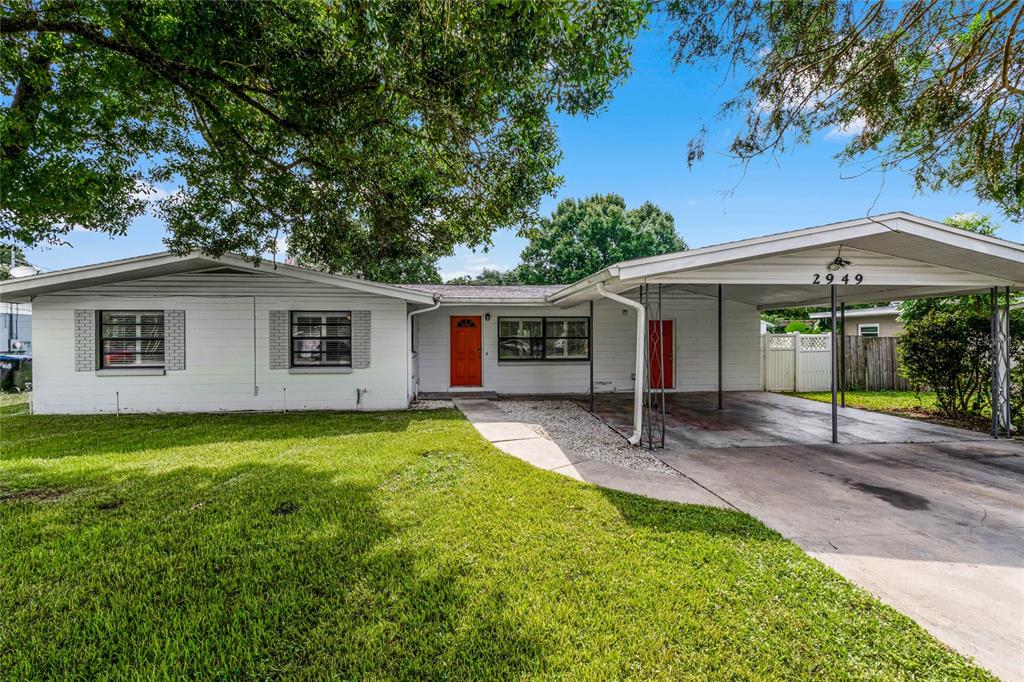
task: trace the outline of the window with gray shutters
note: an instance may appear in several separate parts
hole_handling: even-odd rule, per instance
[[[100,369],[122,368],[163,368],[165,360],[164,311],[100,311],[99,350]]]
[[[295,367],[312,367],[319,366],[352,367],[352,315],[351,311],[291,311],[291,333],[290,366]]]

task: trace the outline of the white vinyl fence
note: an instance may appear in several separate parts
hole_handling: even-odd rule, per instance
[[[762,386],[764,390],[787,392],[828,391],[831,387],[831,334],[812,335],[797,333],[788,334],[765,334],[761,335],[762,349]]]

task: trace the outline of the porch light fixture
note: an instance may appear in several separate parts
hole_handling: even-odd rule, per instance
[[[852,263],[838,255],[832,262],[828,264],[827,269],[830,271],[836,271],[845,268]]]
[[[484,317],[485,321],[490,321],[491,317],[491,313],[487,312]]]

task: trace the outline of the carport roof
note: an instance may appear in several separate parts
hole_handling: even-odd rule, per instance
[[[932,297],[984,291],[996,286],[1024,290],[1024,245],[984,235],[974,234],[901,211],[700,248],[693,250],[618,263],[548,296],[550,302],[564,306],[599,297],[596,284],[601,283],[611,292],[623,292],[644,284],[672,284],[699,294],[714,295],[719,284],[724,285],[725,297],[757,305],[760,309],[828,303],[831,283],[836,283],[839,300],[852,303]],[[828,265],[839,256],[850,264],[831,272]]]

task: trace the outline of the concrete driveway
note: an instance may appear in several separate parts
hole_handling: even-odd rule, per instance
[[[1024,446],[1003,441],[835,445],[802,445],[664,450],[658,457],[726,503],[757,517],[854,582],[917,621],[942,640],[1007,680],[1024,680]]]

